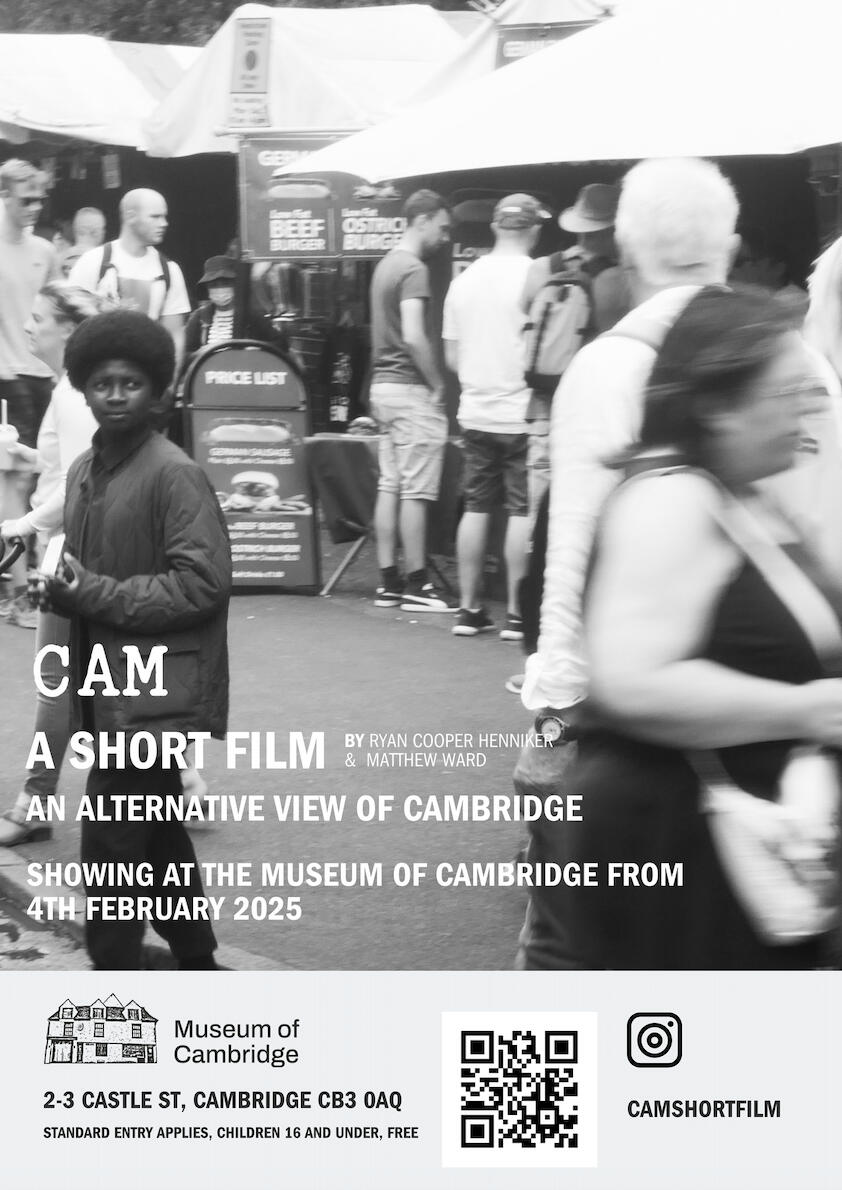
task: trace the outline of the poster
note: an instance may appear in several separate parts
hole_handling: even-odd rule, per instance
[[[517,652],[490,638],[462,648],[442,622],[373,611],[366,595],[350,585],[333,602],[264,596],[238,596],[232,607],[233,708],[229,739],[193,749],[211,798],[191,826],[225,972],[90,972],[78,952],[86,905],[76,862],[86,770],[66,762],[62,802],[49,808],[53,838],[0,857],[0,994],[5,1028],[0,1103],[3,1185],[18,1190],[66,1187],[292,1187],[304,1190],[551,1190],[754,1190],[829,1190],[839,1184],[840,1026],[838,972],[736,973],[586,972],[524,973],[511,970],[526,900],[515,873],[525,832],[511,797],[511,770],[532,722],[502,683],[521,664]],[[0,734],[10,794],[22,777],[34,706],[33,635],[1,624],[4,667]]]

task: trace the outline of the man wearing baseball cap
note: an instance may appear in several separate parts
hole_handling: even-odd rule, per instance
[[[543,222],[551,216],[538,200],[527,194],[513,194],[497,202],[491,225],[495,243],[491,251],[474,262],[452,282],[444,304],[443,335],[446,363],[459,377],[461,393],[457,417],[462,430],[464,511],[456,536],[461,604],[453,635],[472,636],[495,627],[481,601],[484,556],[490,516],[495,508],[503,506],[508,514],[505,542],[508,606],[506,621],[499,635],[506,641],[523,639],[517,599],[518,587],[526,567],[529,521],[526,465],[528,442],[526,415],[530,394],[524,376],[520,299]]]

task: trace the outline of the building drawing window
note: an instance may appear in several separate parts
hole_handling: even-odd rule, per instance
[[[132,1039],[140,1039],[142,1036],[142,1026],[139,1024],[134,1024],[131,1026],[132,1030]]]
[[[104,1023],[94,1023],[94,1037],[104,1037]]]
[[[73,1013],[73,1008],[62,1008],[62,1019],[72,1019]]]
[[[93,1019],[103,1019],[103,1008],[93,1008]]]
[[[130,1020],[139,1020],[139,1011],[135,1009],[128,1009],[128,1016]]]
[[[96,1057],[106,1057],[108,1049],[107,1044],[103,1043],[96,1043]]]
[[[66,1022],[63,1027],[63,1033],[65,1037],[72,1037],[74,1031],[72,1022]]]

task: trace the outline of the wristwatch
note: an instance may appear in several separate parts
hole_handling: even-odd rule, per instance
[[[576,711],[578,704],[562,709],[548,707],[544,708],[537,714],[534,726],[536,734],[542,738],[544,746],[551,747],[571,742],[578,737],[578,727]]]

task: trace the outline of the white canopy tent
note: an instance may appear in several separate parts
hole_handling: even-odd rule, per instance
[[[237,151],[235,135],[219,135],[229,127],[229,102],[239,20],[270,20],[268,113],[270,130],[282,133],[351,132],[373,124],[398,110],[445,60],[457,53],[465,43],[434,10],[422,4],[334,10],[272,7],[248,3],[236,10],[203,50],[193,68],[147,121],[144,147],[148,155],[166,157]]]
[[[457,54],[438,69],[413,97],[412,103],[423,102],[442,95],[453,88],[492,72],[495,68],[526,56],[539,47],[545,33],[547,47],[560,38],[584,28],[612,14],[621,0],[504,0],[492,14],[484,18]]]
[[[135,147],[140,143],[142,122],[181,78],[201,51],[194,48],[112,42],[88,35],[0,34],[0,138],[20,145],[35,135],[67,137],[106,145]]]
[[[842,141],[842,109],[838,97],[838,61],[842,35],[842,4],[837,0],[802,0],[797,8],[781,0],[628,0],[614,17],[537,54],[463,86],[297,162],[295,171],[348,173],[374,181],[505,165],[635,159],[652,156],[695,155],[709,156],[787,154]]]

